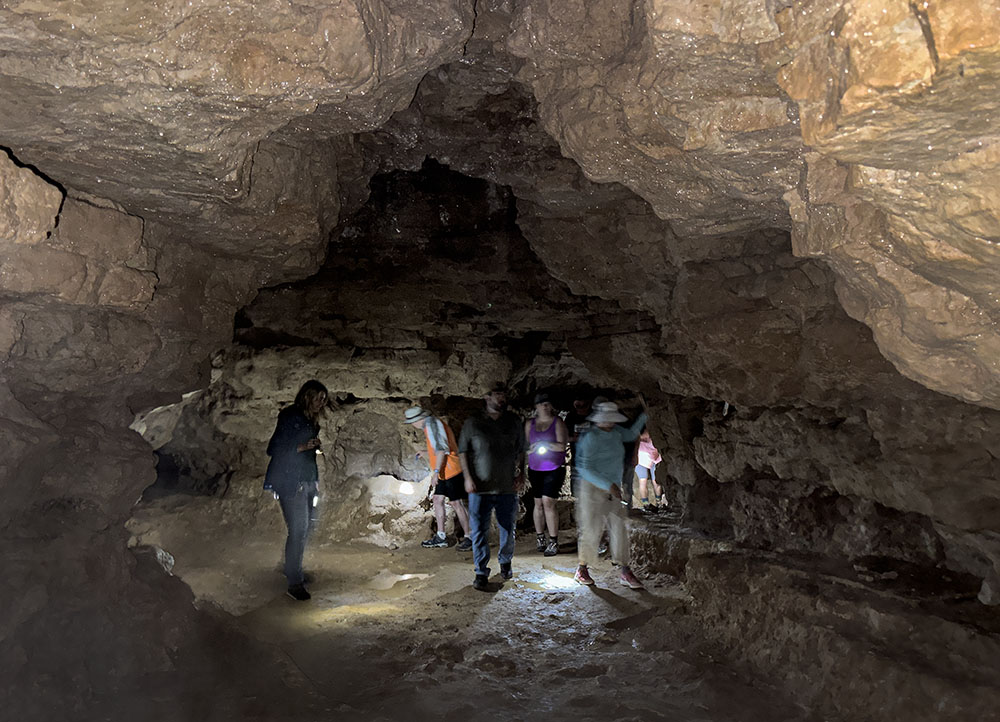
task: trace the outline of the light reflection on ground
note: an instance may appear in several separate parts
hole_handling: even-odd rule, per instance
[[[383,569],[367,584],[370,588],[381,591],[389,590],[398,583],[411,580],[420,580],[430,578],[433,574],[423,573],[416,573],[394,574],[387,569]]]
[[[247,538],[247,531],[234,526],[219,531],[214,510],[206,507],[203,520],[190,510],[180,514],[143,510],[158,545],[175,555],[175,573],[191,587],[197,599],[231,611],[244,634],[272,646],[288,661],[280,689],[296,688],[315,696],[324,720],[440,720],[444,722],[523,722],[542,718],[550,722],[601,720],[703,722],[802,722],[802,712],[758,680],[750,681],[699,649],[705,647],[683,588],[670,578],[647,578],[647,591],[631,590],[618,585],[617,572],[606,560],[591,568],[597,587],[583,587],[575,583],[576,554],[542,557],[529,537],[516,545],[513,580],[505,582],[494,572],[488,594],[472,589],[472,554],[451,548],[421,549],[418,543],[394,551],[362,544],[332,544],[310,548],[305,561],[315,580],[309,587],[314,599],[303,603],[287,598],[279,564],[284,529],[276,529],[273,538]],[[203,543],[211,529],[213,544]],[[244,719],[236,710],[230,719]]]

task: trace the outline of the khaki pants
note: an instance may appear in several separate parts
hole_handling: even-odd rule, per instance
[[[620,501],[587,481],[580,480],[576,512],[579,538],[578,543],[579,564],[589,566],[598,561],[598,544],[606,521],[609,533],[609,544],[613,562],[624,566],[629,564],[630,552],[626,520],[626,510]]]

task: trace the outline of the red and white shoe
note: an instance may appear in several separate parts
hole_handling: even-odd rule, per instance
[[[583,585],[590,586],[596,584],[589,573],[588,569],[584,566],[579,566],[574,576],[575,581]]]
[[[619,580],[623,586],[627,586],[633,589],[644,589],[644,585],[634,574],[628,566],[622,568]]]

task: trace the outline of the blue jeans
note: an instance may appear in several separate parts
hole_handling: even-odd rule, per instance
[[[285,547],[284,564],[284,571],[289,587],[303,584],[304,576],[302,564],[307,538],[316,522],[316,510],[317,486],[315,481],[299,485],[294,491],[280,496],[279,501],[288,531]]]
[[[489,576],[490,572],[488,565],[491,554],[488,539],[491,512],[495,511],[500,537],[500,549],[498,555],[498,560],[501,566],[511,563],[514,551],[515,539],[515,526],[518,503],[516,494],[489,494],[469,493],[468,507],[470,522],[470,534],[476,575]]]

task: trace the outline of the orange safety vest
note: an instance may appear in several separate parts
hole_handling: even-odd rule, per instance
[[[453,433],[449,425],[443,419],[439,419],[444,427],[449,448],[448,458],[446,464],[443,476],[440,476],[441,479],[449,479],[463,472],[462,471],[460,460],[458,456],[457,444]],[[425,428],[424,430],[428,453],[428,457],[431,469],[436,471],[439,467],[439,462],[436,455],[436,451],[432,445],[429,434]]]

